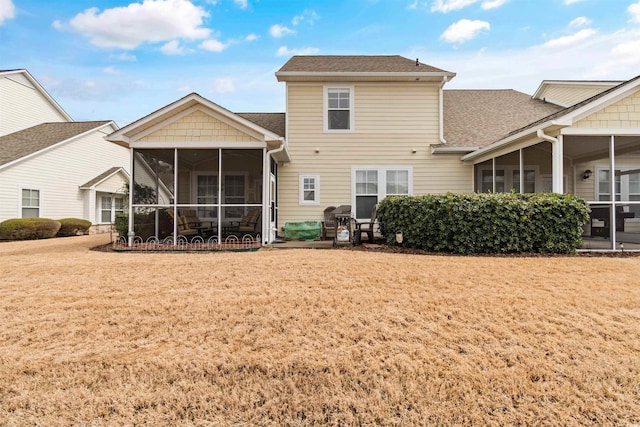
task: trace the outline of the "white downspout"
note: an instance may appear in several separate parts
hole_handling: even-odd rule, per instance
[[[552,144],[552,191],[559,194],[563,194],[563,145],[562,136],[555,138],[545,134],[543,130],[539,129],[537,132],[537,137],[549,142]]]
[[[439,87],[439,139],[441,144],[446,144],[446,141],[444,137],[444,122],[443,99],[443,88],[445,84],[448,80],[447,76],[443,76],[442,82]]]
[[[277,148],[266,151],[265,158],[263,164],[263,213],[262,217],[263,227],[262,226],[263,233],[262,237],[264,244],[268,244],[271,238],[270,219],[269,211],[270,207],[270,160],[272,155],[284,151],[285,147],[285,142],[283,138],[281,138],[281,145]]]

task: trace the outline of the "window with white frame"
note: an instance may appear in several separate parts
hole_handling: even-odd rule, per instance
[[[330,131],[353,131],[353,87],[325,87],[325,130]]]
[[[520,171],[518,166],[501,166],[495,168],[495,189],[493,189],[493,171],[491,167],[483,167],[479,168],[480,191],[484,193],[489,192],[499,193],[514,190],[520,192]],[[536,192],[540,185],[538,183],[538,167],[534,166],[525,166],[524,171],[524,193],[532,193]]]
[[[124,213],[124,197],[114,197],[109,195],[107,196],[102,196],[100,199],[100,208],[99,213],[100,223],[113,223],[115,220],[115,215],[119,213]]]
[[[299,203],[302,205],[317,205],[320,203],[319,194],[319,175],[301,174],[299,177],[299,187],[300,191],[299,196]]]
[[[354,167],[352,170],[352,192],[354,200],[356,218],[364,220],[370,219],[372,209],[376,204],[387,196],[396,195],[408,195],[412,193],[412,167],[382,166],[374,166],[372,167]]]
[[[40,213],[40,191],[35,189],[21,189],[21,214],[22,218],[35,218],[39,217]]]

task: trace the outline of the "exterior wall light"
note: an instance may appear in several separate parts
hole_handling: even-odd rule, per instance
[[[584,171],[583,176],[583,180],[585,180],[589,179],[592,175],[592,171],[589,169],[588,169]]]

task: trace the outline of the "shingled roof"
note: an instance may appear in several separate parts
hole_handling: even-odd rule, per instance
[[[71,122],[45,123],[0,137],[0,166],[16,160],[56,144],[64,141],[111,122],[112,121],[90,121],[86,122]]]
[[[443,90],[444,118],[444,136],[448,146],[461,147],[482,147],[490,144],[506,136],[512,131],[539,119],[562,110],[562,107],[536,99],[532,99],[530,95],[513,90]]]
[[[447,71],[422,63],[416,66],[416,60],[409,59],[398,55],[384,56],[361,56],[357,55],[339,56],[322,55],[320,56],[294,56],[282,66],[278,72],[386,72],[391,73],[424,72],[447,73]]]
[[[285,113],[235,113],[239,116],[254,123],[259,126],[274,133],[279,136],[284,137],[285,135]]]

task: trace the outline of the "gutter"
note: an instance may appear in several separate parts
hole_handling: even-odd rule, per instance
[[[448,82],[448,78],[445,74],[442,78],[442,81],[439,87],[439,139],[441,144],[446,144],[446,141],[444,137],[444,122],[443,99],[443,89],[444,85]]]
[[[432,154],[465,154],[477,151],[480,147],[455,147],[432,147],[431,150]]]

